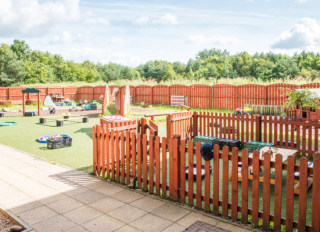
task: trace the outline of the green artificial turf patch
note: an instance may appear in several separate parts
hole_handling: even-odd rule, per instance
[[[0,122],[4,121],[17,122],[17,124],[13,126],[0,128],[0,143],[13,147],[49,160],[53,162],[62,164],[73,168],[82,170],[89,173],[92,172],[92,126],[99,123],[99,118],[90,118],[88,123],[82,123],[81,118],[74,121],[64,121],[64,127],[56,127],[56,121],[49,121],[45,124],[39,124],[39,117],[6,116],[0,120]],[[72,136],[72,146],[70,147],[58,149],[48,149],[47,144],[35,142],[38,137],[49,135],[53,135],[55,134],[66,134]]]

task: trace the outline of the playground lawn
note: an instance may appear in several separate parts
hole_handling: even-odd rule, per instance
[[[65,121],[63,127],[55,127],[55,121],[49,121],[45,124],[39,124],[39,117],[33,117],[11,116],[7,116],[3,118],[0,118],[0,122],[6,121],[9,122],[16,122],[17,124],[13,126],[0,127],[0,143],[4,144],[49,160],[54,163],[58,163],[80,170],[87,172],[92,172],[92,126],[100,122],[98,118],[90,118],[88,123],[82,123],[81,119],[69,122]],[[47,149],[47,144],[35,142],[38,137],[49,135],[53,135],[55,134],[66,134],[72,136],[72,146],[70,147],[58,149]]]
[[[55,121],[49,121],[45,124],[39,124],[39,117],[5,116],[4,118],[0,118],[0,122],[16,122],[17,124],[13,126],[4,127],[0,127],[0,143],[4,144],[48,160],[54,163],[62,164],[87,173],[92,173],[92,129],[93,125],[99,124],[99,118],[90,118],[88,123],[84,123],[79,119],[75,121],[65,121],[63,127],[55,127]],[[70,147],[58,149],[47,149],[46,144],[36,142],[36,138],[47,135],[53,135],[55,134],[66,134],[72,136],[72,146]],[[138,106],[133,106],[127,117],[134,119],[138,119],[142,117],[146,114],[150,114],[176,112],[180,110],[179,107],[175,107],[161,106],[149,108],[145,108]],[[161,138],[166,135],[165,117],[156,117],[155,121],[159,126],[159,134]],[[310,215],[311,205],[311,190],[308,195],[308,204],[307,211]],[[297,204],[298,198],[295,198],[295,207],[294,218],[297,219]],[[283,196],[282,206],[285,208],[285,185],[282,192]],[[271,211],[273,210],[274,202],[272,196],[271,201]],[[261,208],[263,204],[263,199],[261,194],[260,203]],[[252,206],[251,197],[249,197],[249,207]],[[310,223],[310,216],[307,217],[307,222]],[[249,196],[251,195],[251,187],[249,187]],[[220,191],[222,191],[222,180],[220,186]],[[262,184],[260,184],[260,190],[262,194]],[[231,199],[231,191],[229,191],[229,199]],[[286,181],[286,177],[284,174],[284,184]],[[231,190],[231,181],[228,186]],[[271,189],[272,193],[274,190],[273,185]],[[110,107],[108,111],[113,111]],[[229,111],[219,111],[228,113]],[[239,189],[241,189],[241,184],[239,184]],[[285,216],[283,211],[281,216]],[[239,198],[239,205],[241,201]],[[199,109],[194,109],[198,111]]]
[[[49,121],[45,124],[39,124],[39,117],[6,116],[0,119],[0,123],[5,121],[10,122],[17,122],[15,126],[0,127],[0,143],[4,144],[48,160],[54,163],[62,164],[88,173],[92,173],[92,126],[100,123],[99,118],[90,118],[88,123],[82,123],[81,119],[69,122],[65,121],[63,127],[55,127],[55,121]],[[48,135],[53,135],[55,134],[66,134],[72,136],[72,146],[70,147],[58,149],[47,149],[46,144],[36,142],[36,138]],[[138,106],[133,106],[127,117],[134,119],[139,119],[146,114],[167,113],[180,111],[180,107],[170,106],[161,106],[145,108]],[[165,117],[156,117],[155,120],[159,127],[159,136],[166,136]],[[114,103],[110,105],[108,111],[113,112]],[[229,111],[220,111],[224,113]]]

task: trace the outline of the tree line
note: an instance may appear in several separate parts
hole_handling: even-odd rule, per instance
[[[107,82],[126,79],[127,80],[134,80],[138,79],[147,80],[155,80],[158,82],[178,79],[193,80],[197,80],[204,78],[212,81],[222,78],[235,78],[239,77],[254,78],[264,81],[271,81],[277,79],[282,79],[293,78],[300,76],[310,79],[316,78],[320,76],[320,53],[306,52],[296,53],[292,56],[272,53],[257,53],[253,55],[243,52],[231,56],[227,50],[222,51],[217,49],[206,49],[198,53],[194,59],[190,59],[186,64],[179,62],[169,62],[160,60],[150,61],[137,67],[133,68],[113,63],[105,64],[98,63],[96,64],[87,60],[82,63],[78,63],[66,60],[61,56],[31,49],[25,41],[15,40],[11,45],[6,44],[2,44],[0,48],[0,86],[7,86],[23,84],[74,82],[80,81],[85,82],[90,82],[103,81]]]

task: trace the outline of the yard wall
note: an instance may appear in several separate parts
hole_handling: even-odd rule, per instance
[[[197,84],[189,86],[181,85],[174,85],[170,86],[164,85],[149,86],[145,85],[137,86],[130,86],[130,92],[133,103],[160,104],[171,105],[172,97],[179,96],[184,97],[186,105],[196,108],[204,108],[227,109],[232,110],[238,107],[242,107],[246,104],[261,105],[284,105],[288,91],[303,88],[320,88],[320,83],[313,83],[301,85],[297,85],[281,83],[267,85],[251,84],[240,85],[238,86],[228,84],[206,85]],[[57,94],[62,95],[66,98],[77,100],[100,100],[104,92],[104,86],[87,86],[77,87],[73,86],[65,87],[40,87],[34,86],[41,90],[41,101],[48,94]],[[21,90],[26,87],[11,87],[13,88],[0,87],[0,101],[10,100],[14,104],[22,103],[22,95]],[[110,85],[109,87],[110,98],[114,88],[119,86]],[[30,94],[26,99],[35,99],[36,95]]]

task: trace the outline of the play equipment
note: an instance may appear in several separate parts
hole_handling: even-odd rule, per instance
[[[122,132],[124,131],[135,132],[143,134],[147,133],[147,129],[151,130],[150,131],[150,135],[157,135],[158,133],[158,128],[157,124],[156,124],[150,120],[148,124],[146,118],[141,118],[141,120],[134,120],[130,119],[120,116],[106,116],[100,118],[100,123],[103,128],[109,131],[113,131],[115,132],[117,131]]]
[[[16,125],[18,123],[14,122],[1,122],[0,125],[1,127],[8,126]]]
[[[43,137],[38,137],[36,140],[37,142],[42,143],[47,143],[47,139],[48,139],[52,136],[41,136]]]
[[[119,127],[127,126],[132,127],[132,129],[136,128],[136,121],[133,120],[125,117],[116,115],[117,116],[105,116],[100,118],[100,124],[106,129],[114,128]]]
[[[47,141],[47,148],[52,149],[56,149],[60,148],[69,147],[72,145],[72,137],[71,137],[67,135],[62,134],[60,135],[54,135],[48,138]]]
[[[115,102],[116,114],[119,115],[123,116],[129,112],[130,108],[130,87],[127,85],[122,87],[116,88],[114,88],[111,96],[115,98]]]
[[[33,93],[37,93],[37,97],[38,109],[38,114],[40,117],[40,90],[39,90],[35,88],[28,88],[24,90],[22,90],[23,98],[23,116],[34,116],[36,115],[34,114],[33,113],[29,115],[29,114],[26,115],[25,106],[26,100],[25,96],[26,92],[28,94]]]
[[[103,100],[102,111],[102,115],[105,114],[107,105],[109,104],[109,89],[107,85],[105,87],[104,94],[100,96],[101,100]]]
[[[63,134],[59,135],[55,135],[47,136],[38,137],[36,140],[37,142],[42,143],[47,143],[47,140],[51,138],[54,138],[58,136],[65,137],[70,137],[70,136]]]
[[[62,127],[64,121],[71,121],[81,119],[83,123],[88,123],[89,121],[89,120],[88,116],[84,115],[73,115],[73,116],[69,113],[67,114],[63,114],[60,116],[52,116],[42,117],[39,119],[39,123],[42,124],[46,123],[47,119],[48,120],[56,121],[56,126],[58,127]]]
[[[51,96],[50,95],[46,95],[46,96],[43,103],[44,106],[49,106],[54,107],[55,105],[53,101],[52,100]]]
[[[252,110],[252,109],[247,107],[243,108],[242,107],[240,108],[236,108],[234,112],[235,115],[241,115],[239,116],[244,115],[249,115]]]

